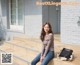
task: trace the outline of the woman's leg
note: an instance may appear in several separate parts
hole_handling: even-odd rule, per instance
[[[40,61],[41,53],[37,55],[36,58],[35,57],[31,63],[31,65],[35,65]]]
[[[49,51],[43,61],[41,65],[48,65],[49,61],[51,61],[54,57],[54,52],[53,51]]]

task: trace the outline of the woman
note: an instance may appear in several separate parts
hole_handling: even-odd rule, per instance
[[[54,57],[54,45],[53,41],[54,41],[53,35],[52,28],[50,24],[50,23],[47,22],[43,25],[40,38],[43,44],[42,52],[31,62],[31,65],[36,65],[40,60],[41,64],[42,65],[48,65],[49,61],[51,61]]]

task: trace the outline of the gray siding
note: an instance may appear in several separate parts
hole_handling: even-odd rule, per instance
[[[7,27],[7,0],[1,0],[1,4],[2,12],[2,22],[3,22],[5,27]]]
[[[38,0],[25,0],[25,14],[24,12],[25,16],[25,33],[27,36],[36,37],[34,36],[38,37],[40,35],[42,24],[42,6],[40,6],[36,5],[36,1]]]
[[[20,33],[21,35],[22,34],[26,35],[30,37],[36,37],[34,36],[38,37],[40,34],[42,26],[42,23],[49,22],[51,23],[54,33],[59,33],[60,31],[60,21],[58,21],[58,13],[57,15],[58,11],[57,13],[56,8],[55,6],[40,6],[36,5],[36,1],[38,0],[24,0],[24,33]],[[2,14],[3,18],[2,16],[4,23],[4,24],[9,30],[9,0],[2,0],[2,12],[3,10]],[[12,31],[10,31],[8,32],[14,33],[14,32]],[[15,32],[16,33],[18,33],[20,32]]]
[[[36,1],[38,0],[24,0],[24,33],[18,32],[16,32],[9,30],[8,31],[9,36],[16,36],[25,35],[29,37],[39,37],[40,35],[41,30],[42,26],[42,6],[40,6],[36,5]],[[3,0],[1,1],[2,7],[2,20],[5,26],[5,27],[9,29],[9,0]]]

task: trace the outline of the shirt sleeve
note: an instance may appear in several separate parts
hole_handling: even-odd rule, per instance
[[[45,47],[43,46],[45,45],[42,45],[42,49],[41,56],[43,55]]]
[[[52,44],[53,38],[53,34],[50,34],[48,39],[47,46],[47,47],[44,53],[44,55],[45,57],[49,49],[51,44]]]

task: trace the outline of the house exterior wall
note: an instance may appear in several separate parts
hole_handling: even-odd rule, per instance
[[[1,0],[1,10],[2,8],[1,15],[2,13],[1,18],[1,19],[5,27],[7,27],[7,9],[6,4],[7,6],[7,0]]]
[[[25,14],[25,34],[30,37],[31,36],[32,37],[36,37],[34,36],[38,37],[40,34],[42,26],[42,6],[40,6],[36,5],[36,1],[38,0],[25,0],[25,7],[23,8],[25,8],[24,12],[25,10],[24,16]],[[42,0],[40,0],[40,1],[41,1]]]
[[[65,43],[74,44],[80,44],[80,26],[78,22],[79,21],[80,13],[80,9],[79,5],[73,6],[75,5],[61,5],[61,25],[59,26],[61,26],[60,30],[61,28],[60,34],[61,32],[61,42]],[[39,37],[41,30],[43,22],[44,24],[44,18],[42,21],[42,17],[47,15],[48,14],[44,15],[41,15],[45,12],[43,11],[42,13],[42,6],[39,6],[34,3],[38,0],[32,1],[34,0],[29,1],[31,0],[24,0],[24,31],[23,33],[19,32],[15,32],[8,30],[8,34],[10,37],[14,36],[18,36],[25,35],[29,37]],[[4,23],[5,27],[6,27],[8,28],[9,24],[8,25],[9,19],[8,21],[9,17],[8,19],[9,13],[8,15],[9,8],[8,10],[9,5],[8,7],[9,0],[1,0],[2,15],[2,22]],[[65,1],[67,0],[61,0],[61,2],[72,2],[70,1],[74,2],[72,1],[80,2],[79,0],[71,0]],[[48,18],[47,20],[48,16],[47,18],[43,17],[46,19],[47,22]],[[45,8],[44,11],[45,9],[47,10],[49,9]]]
[[[2,8],[1,6],[2,10],[2,19],[3,23],[7,29],[7,34],[8,38],[12,38],[14,36],[19,36],[26,35],[28,37],[37,37],[37,39],[40,35],[41,30],[42,26],[42,6],[40,6],[36,5],[36,1],[38,0],[24,0],[24,31],[22,32],[20,32],[9,30],[10,25],[8,24],[10,24],[9,21],[9,0],[1,0],[1,4]],[[40,1],[41,1],[42,0],[40,0]]]
[[[77,5],[62,5],[61,8],[61,42],[65,43],[74,44],[80,44],[80,24],[79,26],[77,22],[79,21],[80,12],[80,8],[79,5],[75,4]],[[80,2],[80,0],[60,0],[63,2]]]
[[[11,35],[16,36],[14,35],[22,34],[27,36],[30,37],[39,37],[40,35],[41,30],[42,26],[42,24],[46,22],[50,22],[51,23],[53,28],[54,28],[53,31],[54,29],[54,33],[56,33],[58,29],[55,28],[57,28],[57,24],[56,26],[57,23],[56,24],[57,19],[57,17],[56,15],[58,14],[55,14],[56,12],[56,10],[54,9],[55,7],[50,6],[52,7],[48,6],[43,6],[39,5],[41,6],[37,5],[36,6],[36,1],[40,1],[38,0],[33,0],[35,1],[31,0],[23,0],[24,2],[24,9],[23,7],[24,11],[24,30],[21,34],[21,32],[19,34],[18,30],[17,32],[15,31],[9,30],[10,26],[9,19],[9,0],[2,0],[2,8],[3,14],[2,12],[3,16],[2,17],[6,19],[3,19],[5,23],[4,22],[5,26],[9,29],[8,30],[9,35],[11,32]],[[6,5],[3,5],[4,4]]]
[[[1,20],[2,13],[1,12],[2,12],[1,9],[1,0],[0,0],[0,22]]]

